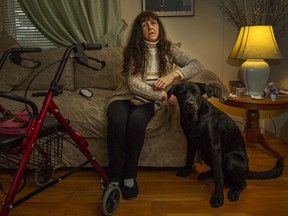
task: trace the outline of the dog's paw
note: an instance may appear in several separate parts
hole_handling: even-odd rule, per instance
[[[223,194],[215,193],[213,193],[211,199],[210,198],[210,203],[211,207],[216,208],[217,208],[223,205],[224,201],[224,197]]]
[[[239,191],[231,190],[228,192],[228,197],[231,202],[236,201],[239,199],[240,193]]]
[[[191,168],[184,167],[180,168],[180,170],[175,174],[180,177],[185,177],[189,176],[192,171],[192,168]]]
[[[239,199],[241,192],[245,189],[246,185],[246,183],[244,184],[240,187],[233,187],[229,190],[228,195],[228,197],[231,202],[236,201]]]

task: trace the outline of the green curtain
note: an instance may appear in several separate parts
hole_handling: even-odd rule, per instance
[[[126,22],[121,18],[120,5],[119,0],[17,0],[31,21],[41,33],[47,37],[51,41],[58,46],[68,46],[74,43],[100,43],[104,46],[123,46],[123,37],[121,32],[127,27]]]

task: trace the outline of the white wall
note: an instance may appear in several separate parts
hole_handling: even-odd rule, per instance
[[[270,76],[269,81],[271,82],[275,82],[279,84],[281,88],[288,90],[288,29],[284,36],[279,39],[278,42],[282,55],[281,64],[276,65],[272,67],[271,68]],[[288,111],[286,110],[280,110],[282,111],[272,112],[268,112],[270,113],[265,112],[263,116],[265,120],[265,129],[272,132],[273,133],[275,132],[277,136],[284,140],[288,143]],[[276,129],[274,129],[274,122],[276,125]],[[286,23],[288,21],[288,17],[287,19]]]
[[[242,62],[228,59],[229,54],[233,46],[238,34],[238,30],[225,20],[222,14],[216,5],[219,0],[195,0],[195,16],[191,17],[162,17],[161,20],[165,26],[168,37],[173,42],[181,42],[183,49],[201,62],[206,68],[218,74],[224,83],[228,85],[229,80],[238,80],[238,70]],[[288,111],[281,111],[277,112],[261,112],[263,125],[261,124],[265,129],[274,133],[273,121],[275,122],[277,131],[276,135],[288,142]],[[270,81],[278,82],[282,88],[288,89],[288,35],[279,41],[279,46],[283,54],[283,58],[279,65],[271,65],[271,70]],[[127,21],[128,27],[124,32],[124,38],[128,37],[130,27],[134,19],[142,10],[142,0],[120,0],[123,19]],[[237,121],[245,118],[245,110],[234,108],[218,104],[223,109],[230,114]]]

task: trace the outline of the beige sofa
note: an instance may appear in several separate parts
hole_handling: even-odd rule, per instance
[[[120,74],[122,62],[122,47],[110,48],[106,48],[96,51],[88,51],[86,55],[106,62],[106,67],[100,71],[95,71],[75,62],[73,56],[70,57],[65,68],[61,81],[64,86],[63,94],[55,97],[55,100],[60,109],[60,112],[69,120],[72,127],[83,135],[89,143],[89,148],[101,166],[107,166],[108,162],[106,142],[106,131],[107,125],[105,109],[107,100],[116,88],[122,78]],[[26,89],[26,96],[31,99],[40,107],[44,97],[32,97],[30,93],[47,90],[60,62],[52,64],[62,58],[65,48],[53,48],[44,50],[40,53],[32,53],[24,54],[23,57],[41,62],[41,66],[35,69],[29,69],[13,64],[9,61],[6,62],[0,73],[0,91],[8,91],[24,97]],[[161,125],[153,125],[153,121],[148,125],[145,143],[141,155],[139,166],[160,167],[179,167],[185,164],[186,144],[185,137],[179,123],[179,110],[175,108],[172,110],[170,119],[164,120]],[[192,79],[198,82],[204,82],[215,87],[214,95],[224,101],[227,94],[227,89],[214,73],[207,71],[201,73]],[[74,167],[83,162],[84,158],[78,149],[64,139],[63,158],[61,166],[70,167]],[[8,36],[1,35],[0,42],[2,55],[4,51],[12,47],[19,46]],[[20,104],[1,98],[1,104],[9,108],[12,112],[16,112],[21,109]],[[93,91],[93,97],[89,100],[79,94],[79,91],[83,86]],[[23,60],[22,64],[32,64]],[[27,87],[33,78],[28,90]]]

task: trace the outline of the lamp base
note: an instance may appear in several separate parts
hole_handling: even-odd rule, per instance
[[[240,71],[240,75],[244,84],[245,84],[246,88],[246,94],[248,95],[252,95],[259,96],[257,95],[263,96],[264,94],[264,89],[267,84],[268,78],[269,78],[270,70],[269,65],[262,59],[247,59],[241,66]]]

